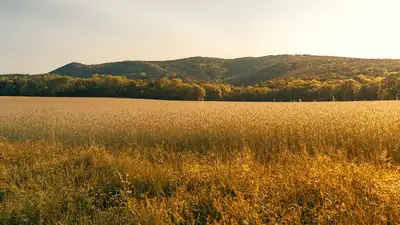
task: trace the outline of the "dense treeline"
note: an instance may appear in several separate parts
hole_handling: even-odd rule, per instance
[[[130,80],[123,76],[95,75],[91,78],[73,78],[66,76],[49,75],[31,76],[0,77],[0,95],[7,96],[60,96],[83,97],[118,97],[175,100],[202,100],[213,101],[217,100],[230,101],[342,101],[365,100],[395,100],[400,96],[400,73],[386,73],[381,77],[376,77],[361,75],[346,79],[338,79],[328,80],[283,78],[271,80],[259,85],[249,86],[235,86],[228,84],[202,83],[186,83],[176,77],[171,79],[165,78],[151,81],[137,80]]]

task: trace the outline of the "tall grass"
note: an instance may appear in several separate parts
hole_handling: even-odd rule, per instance
[[[237,224],[377,224],[400,223],[400,132],[400,103],[394,102],[304,103],[249,103],[181,102],[109,99],[34,98],[0,98],[0,176],[0,191],[6,194],[0,206],[0,223],[11,224],[202,224],[210,223]]]

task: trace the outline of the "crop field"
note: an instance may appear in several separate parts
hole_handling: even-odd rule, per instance
[[[187,102],[97,98],[52,98],[0,97],[0,224],[396,224],[400,223],[400,101],[359,102],[261,103],[235,102]]]

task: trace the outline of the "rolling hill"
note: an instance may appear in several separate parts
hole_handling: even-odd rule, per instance
[[[227,59],[203,57],[196,57],[166,61],[128,61],[116,62],[93,65],[86,65],[79,63],[70,63],[49,73],[56,74],[65,75],[73,77],[90,77],[94,74],[106,74],[118,76],[125,76],[130,79],[143,79],[150,80],[173,76],[182,78],[185,80],[215,82],[220,83],[224,82],[236,85],[252,85],[276,78],[289,77],[293,77],[303,79],[308,79],[317,78],[322,80],[333,79],[342,79],[362,74],[372,76],[383,76],[387,72],[396,72],[400,71],[400,60],[390,59],[369,59],[338,57],[323,56],[301,55],[273,55],[275,56],[251,57],[232,59]]]

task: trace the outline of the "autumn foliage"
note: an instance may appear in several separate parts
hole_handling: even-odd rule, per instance
[[[82,97],[115,97],[172,100],[195,100],[218,101],[340,101],[375,100],[394,100],[400,97],[400,74],[396,72],[386,73],[381,77],[360,75],[351,78],[339,79],[308,79],[280,78],[269,80],[257,85],[249,86],[234,86],[230,84],[199,82],[184,82],[178,78],[163,78],[156,80],[131,80],[121,76],[101,75],[95,75],[91,78],[73,78],[65,76],[50,75],[7,77],[0,78],[0,95],[9,96],[59,96]]]

